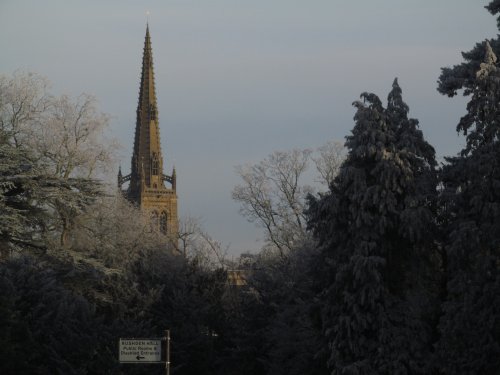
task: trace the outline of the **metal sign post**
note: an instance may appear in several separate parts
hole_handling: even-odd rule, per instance
[[[166,346],[166,361],[165,363],[166,375],[170,375],[170,330],[165,330],[165,337],[166,343],[165,348]]]

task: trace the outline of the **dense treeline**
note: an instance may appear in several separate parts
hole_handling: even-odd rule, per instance
[[[106,116],[98,112],[94,98],[84,95],[76,99],[51,96],[46,80],[37,75],[19,72],[10,77],[0,77],[0,341],[0,374],[47,374],[162,373],[161,366],[146,366],[142,368],[126,368],[118,363],[118,337],[161,337],[166,327],[172,330],[172,355],[175,359],[173,370],[184,374],[201,373],[217,365],[215,352],[220,351],[219,344],[227,331],[225,324],[232,295],[224,269],[215,267],[210,261],[208,251],[217,251],[218,244],[200,230],[194,221],[183,224],[182,248],[175,249],[167,238],[150,225],[149,220],[120,196],[101,183],[98,177],[112,161],[113,140],[105,141]]]
[[[84,95],[76,99],[50,96],[47,82],[35,74],[17,73],[0,81],[0,374],[161,374],[163,366],[118,364],[118,337],[159,337],[169,327],[172,335],[172,374],[498,374],[500,368],[500,75],[496,55],[500,52],[500,37],[477,44],[460,65],[442,69],[437,90],[452,97],[460,90],[470,98],[466,114],[458,122],[457,131],[465,136],[465,148],[438,168],[433,147],[424,139],[417,120],[411,118],[397,79],[393,83],[385,105],[374,93],[363,93],[355,103],[354,129],[346,139],[346,156],[333,143],[320,149],[320,158],[314,159],[309,150],[275,153],[260,163],[238,168],[243,181],[233,192],[233,198],[242,205],[242,213],[265,229],[268,242],[259,254],[242,256],[238,264],[226,262],[219,244],[201,231],[195,222],[187,221],[182,224],[177,248],[152,226],[140,212],[101,182],[100,176],[112,162],[114,143],[104,137],[108,119],[97,110],[94,98]],[[309,159],[313,158],[327,190],[319,194],[299,183]],[[247,285],[237,288],[228,282],[228,269],[244,269]],[[493,15],[500,13],[500,1],[494,0],[486,7]]]

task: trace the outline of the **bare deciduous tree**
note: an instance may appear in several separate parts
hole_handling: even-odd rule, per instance
[[[317,150],[319,155],[312,158],[319,174],[319,179],[316,181],[322,184],[328,186],[338,173],[340,167],[345,157],[345,148],[342,142],[332,140],[319,147]]]
[[[195,261],[200,266],[208,269],[223,268],[226,266],[226,257],[228,250],[221,242],[214,239],[204,230],[200,219],[191,217],[188,217],[179,219],[178,246],[179,253],[186,259]]]
[[[47,173],[66,179],[73,177],[90,178],[95,177],[97,173],[106,171],[113,161],[113,155],[117,148],[116,141],[106,139],[105,132],[109,123],[109,116],[98,111],[96,98],[84,93],[74,100],[66,95],[55,97],[49,93],[49,83],[47,79],[35,73],[28,73],[19,71],[8,77],[0,74],[0,129],[9,133],[15,145],[22,144],[29,147],[34,154],[40,158],[41,164],[47,168]]]
[[[72,176],[91,178],[97,173],[106,171],[113,160],[113,154],[116,150],[115,142],[105,140],[104,133],[109,123],[109,116],[98,111],[96,98],[83,93],[74,101],[66,95],[53,99],[50,107],[39,126],[34,129],[35,134],[32,144],[42,158],[50,168],[51,173],[66,179]]]
[[[265,228],[267,240],[275,246],[283,255],[299,241],[304,238],[306,221],[304,216],[305,196],[312,190],[308,187],[301,185],[301,179],[307,168],[311,150],[293,150],[285,152],[275,152],[262,161],[256,164],[249,164],[237,167],[236,171],[244,182],[234,188],[232,194],[233,199],[241,204],[240,211],[249,221],[256,223]]]
[[[10,134],[14,146],[18,147],[22,143],[33,137],[32,129],[40,124],[41,119],[46,112],[53,104],[53,97],[48,93],[49,83],[47,79],[34,73],[26,73],[21,71],[17,71],[10,77],[0,74],[0,129]]]
[[[139,259],[149,251],[157,249],[168,249],[168,238],[158,229],[151,226],[150,217],[125,199],[121,194],[110,197],[106,196],[98,199],[85,214],[78,217],[75,229],[72,234],[72,247],[75,251],[68,251],[72,256],[86,262],[95,262],[94,267],[111,270],[122,267]]]
[[[343,159],[343,148],[340,142],[331,141],[319,148],[317,157],[310,149],[274,152],[266,158],[258,163],[239,166],[235,170],[243,181],[233,189],[232,198],[240,204],[240,213],[250,221],[264,228],[269,251],[269,245],[283,255],[298,245],[302,244],[307,235],[306,230],[306,220],[304,212],[306,195],[315,191],[313,187],[305,183],[307,170],[312,159],[319,174],[315,182],[319,182],[325,185],[335,176]]]

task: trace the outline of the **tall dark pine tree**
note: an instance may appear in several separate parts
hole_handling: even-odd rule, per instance
[[[466,146],[458,157],[448,159],[450,163],[443,169],[444,191],[443,198],[448,218],[447,269],[447,297],[443,307],[443,315],[440,323],[441,339],[437,346],[437,365],[444,374],[497,374],[500,367],[500,180],[500,71],[496,64],[497,59],[490,45],[486,41],[483,51],[484,60],[476,74],[471,99],[467,107],[467,114],[460,120],[457,130],[466,134]]]
[[[434,149],[424,141],[416,120],[407,118],[408,106],[402,101],[400,88],[395,80],[389,99],[388,109],[384,109],[378,97],[373,94],[362,93],[363,102],[356,102],[355,126],[346,142],[349,152],[337,178],[332,182],[329,193],[311,202],[309,224],[319,241],[325,265],[321,276],[326,286],[320,298],[324,301],[323,316],[324,332],[330,345],[329,366],[333,374],[405,374],[426,373],[425,364],[430,330],[425,323],[425,308],[429,293],[416,283],[412,274],[428,265],[423,261],[433,249],[427,234],[433,231],[432,206],[435,197],[434,174]]]

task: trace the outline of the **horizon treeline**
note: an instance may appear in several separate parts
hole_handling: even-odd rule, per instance
[[[163,374],[162,365],[134,365],[118,363],[118,338],[123,337],[160,337],[165,329],[171,329],[171,374],[353,375],[378,374],[494,375],[500,372],[500,70],[497,59],[500,52],[500,36],[476,44],[458,66],[442,68],[437,90],[450,98],[461,92],[469,98],[465,115],[457,119],[457,131],[465,136],[465,147],[439,167],[434,148],[424,138],[417,119],[410,118],[397,77],[391,84],[385,108],[377,94],[364,92],[355,103],[354,126],[345,143],[345,149],[332,142],[320,148],[318,157],[309,150],[277,151],[259,163],[236,168],[242,182],[233,189],[233,199],[240,204],[242,215],[263,228],[266,244],[258,254],[243,254],[237,262],[226,260],[224,247],[207,233],[195,219],[184,219],[174,244],[151,224],[149,218],[98,178],[112,165],[115,142],[104,137],[109,118],[98,110],[95,98],[84,94],[76,98],[51,95],[47,80],[37,74],[18,72],[11,76],[0,76],[0,374]],[[299,182],[311,158],[326,191],[318,193]],[[485,8],[500,21],[500,0],[492,0]],[[244,278],[244,286],[229,282],[236,274]]]

